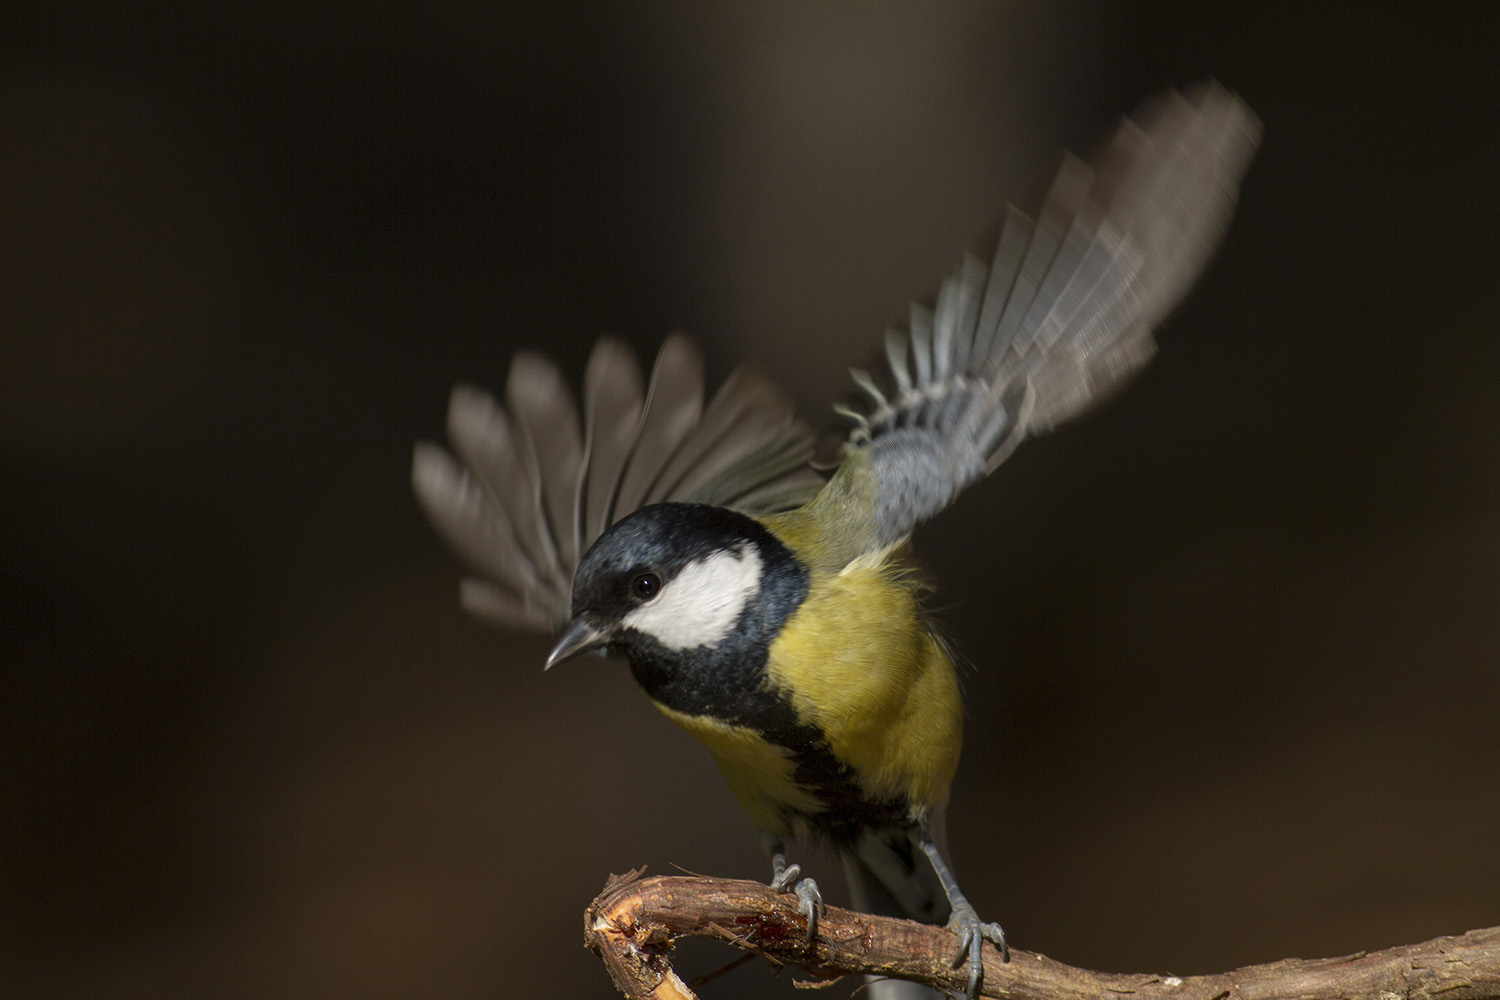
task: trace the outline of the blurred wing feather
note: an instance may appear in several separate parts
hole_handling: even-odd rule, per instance
[[[443,539],[479,574],[462,584],[461,602],[468,611],[504,627],[548,630],[568,620],[572,577],[584,552],[610,524],[646,503],[667,499],[711,503],[759,514],[805,503],[823,482],[807,465],[814,445],[812,432],[796,418],[789,397],[762,375],[746,368],[733,372],[705,410],[702,357],[690,339],[675,333],[664,342],[645,393],[637,360],[617,339],[602,338],[585,371],[582,422],[571,391],[553,364],[536,354],[517,354],[508,376],[505,408],[480,390],[461,385],[451,396],[448,427],[452,456],[436,445],[418,444],[413,457],[413,487],[423,508]]]
[[[585,418],[587,430],[587,474],[582,480],[584,500],[583,537],[591,539],[597,537],[612,523],[622,475],[638,435],[644,404],[644,384],[639,365],[632,351],[616,338],[606,337],[599,340],[588,362],[584,378]]]
[[[620,488],[616,517],[645,505],[648,497],[675,451],[700,420],[703,410],[704,376],[702,355],[696,345],[684,335],[674,332],[663,344],[653,370],[640,432]]]
[[[865,398],[848,445],[865,453],[868,463],[854,463],[874,477],[878,510],[857,550],[868,551],[893,545],[950,503],[960,490],[996,468],[1023,438],[1075,417],[1124,383],[1155,351],[1151,333],[1186,293],[1226,231],[1237,197],[1238,185],[1258,142],[1260,123],[1236,96],[1211,81],[1185,92],[1157,95],[1124,122],[1091,166],[1073,157],[1065,158],[1035,220],[1011,208],[988,268],[970,257],[943,283],[933,312],[913,307],[909,333],[886,335],[884,380],[854,373]]]
[[[1189,289],[1227,228],[1240,181],[1258,141],[1259,122],[1237,97],[1212,82],[1186,92],[1157,96],[1124,121],[1092,165],[1066,157],[1035,219],[1010,208],[990,263],[968,256],[941,286],[933,310],[913,306],[908,330],[886,333],[883,371],[853,374],[865,398],[849,438],[842,476],[865,470],[874,480],[877,508],[860,537],[847,540],[855,555],[896,544],[966,487],[999,465],[1024,438],[1074,417],[1123,384],[1155,351],[1151,332]],[[584,375],[582,421],[568,386],[552,364],[534,353],[517,355],[507,381],[505,408],[477,389],[459,386],[451,397],[447,430],[453,454],[423,443],[413,454],[413,484],[420,502],[441,535],[480,576],[463,584],[464,607],[508,627],[560,626],[568,617],[572,576],[583,553],[610,524],[646,503],[667,500],[706,502],[761,514],[802,505],[823,483],[808,467],[814,439],[782,391],[753,369],[736,370],[705,407],[703,357],[687,336],[672,334],[661,347],[646,388],[632,352],[612,338],[600,339]]]

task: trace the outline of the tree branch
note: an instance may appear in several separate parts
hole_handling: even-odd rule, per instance
[[[639,871],[613,877],[585,913],[585,945],[600,955],[617,987],[631,1000],[694,1000],[696,994],[673,972],[669,957],[676,937],[691,936],[720,940],[778,965],[793,965],[824,981],[851,974],[873,974],[909,979],[960,992],[966,976],[950,967],[956,941],[946,929],[828,907],[811,946],[804,942],[805,926],[794,898],[756,882],[690,877],[642,877]],[[987,944],[981,995],[1019,1000],[1094,1000],[1102,996],[1131,996],[1133,1000],[1267,1000],[1308,997],[1324,1000],[1400,1000],[1435,997],[1445,1000],[1500,1000],[1500,926],[1417,944],[1329,959],[1289,959],[1218,974],[1186,977],[1101,973],[1069,967],[1038,954],[1013,950],[1008,964]]]

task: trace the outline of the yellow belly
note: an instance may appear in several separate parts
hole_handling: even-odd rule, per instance
[[[919,589],[900,552],[868,552],[861,524],[871,506],[863,452],[855,451],[816,500],[798,510],[765,518],[765,523],[802,562],[810,574],[808,594],[769,647],[764,684],[790,701],[799,722],[823,732],[835,759],[848,766],[867,801],[906,804],[914,820],[942,802],[957,768],[962,738],[962,703],[952,659],[920,613]],[[707,746],[731,789],[757,828],[785,834],[790,816],[821,813],[821,802],[795,780],[795,765],[784,750],[767,742],[751,729],[657,707]]]
[[[752,729],[723,722],[708,716],[683,713],[652,701],[660,711],[703,743],[708,749],[732,793],[756,829],[786,836],[793,832],[788,819],[794,815],[815,816],[824,808],[817,798],[794,779],[795,765],[785,750],[766,741]]]
[[[800,722],[822,730],[836,759],[849,765],[866,798],[909,803],[915,819],[942,800],[956,770],[961,745],[962,705],[951,657],[921,619],[911,583],[887,565],[852,569],[819,583],[770,647],[766,683],[789,699]],[[795,780],[795,765],[786,751],[764,740],[754,729],[657,705],[659,710],[706,745],[733,794],[757,829],[790,834],[789,820],[796,815],[814,817],[824,810],[818,799]]]
[[[826,734],[836,757],[851,766],[867,797],[910,802],[917,812],[933,807],[944,798],[958,763],[962,731],[962,702],[951,657],[920,614],[919,589],[899,546],[881,552],[870,547],[879,540],[869,531],[875,499],[867,449],[850,448],[835,475],[813,501],[800,509],[766,517],[763,521],[811,572],[808,596],[769,648],[768,683],[789,697],[801,721],[817,726]]]
[[[771,646],[767,671],[770,684],[787,695],[802,722],[818,726],[826,735],[836,758],[850,765],[866,796],[877,800],[905,799],[919,812],[935,806],[945,795],[958,763],[962,731],[962,704],[951,658],[920,616],[912,582],[887,563],[853,567],[815,583],[808,597]]]

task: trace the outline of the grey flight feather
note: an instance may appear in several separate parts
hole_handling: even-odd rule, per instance
[[[1142,367],[1155,351],[1151,333],[1185,294],[1224,235],[1236,201],[1238,185],[1258,142],[1260,123],[1237,97],[1212,81],[1187,91],[1159,94],[1126,120],[1091,166],[1066,157],[1035,221],[1011,208],[989,267],[970,256],[942,286],[933,311],[913,308],[909,333],[887,335],[883,378],[853,373],[866,398],[861,411],[840,410],[856,420],[848,447],[868,450],[878,506],[866,547],[876,549],[896,543],[951,502],[961,490],[997,467],[1026,436],[1055,427],[1101,400]]]
[[[1004,460],[1024,438],[1076,416],[1127,380],[1154,352],[1151,332],[1190,287],[1227,228],[1241,177],[1258,142],[1259,122],[1238,98],[1211,81],[1184,93],[1160,94],[1125,121],[1091,166],[1066,157],[1035,220],[1011,207],[990,262],[967,256],[942,286],[933,309],[913,306],[908,330],[887,333],[882,371],[852,373],[866,400],[860,411],[836,408],[856,422],[846,447],[867,456],[876,507],[860,538],[847,539],[856,554],[896,544]],[[801,506],[823,485],[807,465],[814,439],[782,391],[753,368],[737,369],[705,406],[702,356],[689,338],[675,333],[664,341],[647,385],[631,351],[612,337],[599,340],[584,374],[582,413],[557,368],[539,355],[520,353],[512,364],[503,407],[479,389],[460,385],[452,394],[447,427],[452,456],[435,445],[418,444],[413,461],[413,488],[439,533],[477,572],[461,589],[464,607],[501,625],[554,630],[568,619],[572,576],[583,553],[610,524],[648,502],[686,499],[760,514]]]
[[[616,339],[604,338],[597,343],[585,372],[582,421],[572,393],[554,365],[536,354],[521,353],[512,362],[503,408],[478,388],[458,386],[449,401],[448,435],[453,455],[433,444],[418,444],[413,455],[412,482],[419,501],[442,537],[478,574],[462,583],[461,600],[467,610],[503,626],[554,631],[569,618],[572,578],[582,554],[610,524],[646,503],[665,499],[710,503],[759,514],[805,504],[823,483],[807,465],[814,446],[813,433],[795,417],[790,398],[749,367],[735,370],[705,408],[701,354],[687,337],[675,333],[662,344],[647,391],[633,353]]]

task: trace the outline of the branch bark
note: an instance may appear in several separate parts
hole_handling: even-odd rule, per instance
[[[957,992],[964,988],[964,974],[949,967],[956,943],[947,929],[828,907],[811,946],[804,941],[805,925],[794,898],[756,882],[692,877],[642,877],[639,871],[613,877],[585,913],[585,945],[599,954],[617,987],[631,1000],[695,1000],[695,994],[671,968],[670,955],[675,939],[686,935],[719,940],[778,965],[792,965],[823,981],[850,974],[873,974],[913,980]],[[1398,1000],[1439,997],[1443,1000],[1500,1000],[1500,926],[1416,944],[1328,959],[1289,959],[1223,973],[1190,977],[1092,972],[1064,965],[1038,954],[1014,950],[1008,964],[987,944],[981,996],[1021,1000],[1094,1000],[1102,996],[1130,996],[1134,1000],[1272,1000],[1313,997],[1323,1000]]]

